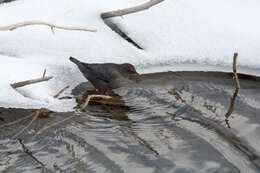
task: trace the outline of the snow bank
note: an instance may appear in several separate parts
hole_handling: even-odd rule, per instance
[[[47,26],[33,26],[21,28],[13,31],[0,32],[0,107],[13,107],[34,108],[45,107],[58,111],[71,111],[75,104],[73,100],[62,101],[52,98],[58,91],[67,85],[73,87],[85,80],[81,75],[78,69],[68,60],[68,56],[74,56],[86,62],[114,62],[118,63],[127,62],[135,64],[140,72],[145,72],[169,70],[213,70],[230,71],[234,50],[239,53],[238,61],[239,71],[259,75],[260,59],[260,25],[257,19],[260,14],[260,2],[256,0],[232,0],[228,1],[220,0],[209,1],[205,0],[168,0],[146,11],[122,17],[118,17],[113,19],[129,36],[144,48],[144,50],[137,49],[107,27],[99,16],[101,12],[129,7],[147,1],[145,0],[116,0],[110,1],[98,0],[92,1],[80,0],[76,1],[70,0],[20,0],[0,5],[0,25],[6,25],[31,20],[41,20],[61,25],[76,26],[85,26],[98,29],[97,33],[74,31],[66,31],[55,29],[54,36]],[[10,83],[41,77],[43,70],[47,68],[47,74],[55,77],[50,81],[28,86],[15,90],[10,87]],[[63,95],[69,95],[69,90]]]
[[[144,46],[147,52],[158,59],[152,58],[151,62],[157,61],[158,64],[164,61],[185,62],[194,62],[221,66],[232,64],[232,56],[235,51],[239,53],[238,65],[245,66],[252,68],[260,68],[260,23],[258,22],[260,14],[260,1],[254,0],[231,0],[227,1],[223,0],[195,0],[167,0],[155,8],[149,11],[134,15],[129,15],[120,20],[121,24],[125,27],[132,37],[136,38],[140,44]]]

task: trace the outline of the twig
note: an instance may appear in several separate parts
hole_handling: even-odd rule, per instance
[[[234,109],[234,106],[235,100],[238,94],[239,88],[240,90],[240,85],[237,73],[236,66],[236,62],[238,54],[236,53],[234,53],[233,62],[233,69],[234,79],[236,84],[236,88],[234,93],[230,101],[230,103],[227,113],[225,115],[226,118],[225,121],[228,127],[230,128],[229,120],[228,120],[232,113]]]
[[[134,7],[124,9],[120,10],[113,11],[101,13],[101,18],[104,19],[118,16],[122,16],[128,14],[134,13],[145,10],[149,9],[151,7],[164,1],[165,0],[150,0],[150,1]]]
[[[57,99],[59,99],[60,100],[71,99],[75,98],[74,99],[78,98],[74,96],[73,97],[71,96],[64,96]]]
[[[89,95],[86,99],[84,104],[83,105],[80,109],[80,111],[81,111],[87,107],[89,103],[90,99],[94,98],[98,98],[111,99],[112,97],[111,96],[101,95]]]
[[[54,97],[54,98],[58,98],[60,95],[61,94],[67,89],[70,87],[69,85],[65,87],[58,92]]]
[[[36,112],[36,114],[33,118],[28,124],[27,126],[26,126],[20,131],[15,135],[11,138],[14,139],[17,137],[27,129],[39,116],[42,112],[42,109],[38,109]]]
[[[233,62],[233,71],[236,84],[236,89],[240,89],[240,84],[238,78],[236,67],[237,58],[238,54],[236,53],[234,53]]]
[[[44,69],[44,72],[42,78],[45,78],[46,73],[46,69]]]
[[[35,79],[24,81],[11,84],[11,85],[13,88],[17,88],[32,84],[41,82],[46,81],[47,81],[53,78],[54,77],[51,76],[47,77]]]
[[[24,152],[32,158],[43,167],[46,166],[34,156],[33,155],[31,151],[23,144],[22,139],[18,139],[19,142],[22,146]]]
[[[50,27],[53,32],[53,28],[56,28],[66,30],[75,30],[82,31],[97,32],[97,30],[95,29],[91,29],[84,27],[77,27],[65,26],[61,26],[46,22],[42,21],[27,21],[19,23],[18,23],[6,26],[4,26],[0,27],[0,31],[12,31],[18,28],[27,26],[32,25],[45,25]]]

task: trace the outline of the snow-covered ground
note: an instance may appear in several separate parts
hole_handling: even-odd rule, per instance
[[[55,29],[55,35],[47,26],[33,26],[21,28],[13,31],[0,31],[0,107],[38,108],[43,107],[58,111],[70,111],[75,104],[73,100],[61,101],[52,97],[61,89],[69,84],[72,88],[81,82],[85,81],[76,66],[68,60],[69,56],[73,56],[90,63],[113,62],[117,63],[130,62],[137,66],[137,70],[142,73],[171,70],[196,70],[231,71],[233,52],[239,52],[237,71],[256,75],[260,75],[260,26],[259,22],[260,10],[260,0],[231,0],[227,1],[221,0],[167,0],[149,10],[113,19],[131,38],[145,49],[139,50],[124,40],[107,26],[100,17],[101,12],[129,7],[148,1],[146,0],[114,0],[110,1],[100,0],[91,1],[87,0],[18,0],[13,2],[0,5],[0,26],[31,20],[41,20],[61,25],[76,26],[84,26],[98,29],[97,33],[77,31],[67,31]],[[50,81],[28,86],[15,90],[11,88],[9,84],[20,81],[41,77],[44,69],[47,69],[47,74],[55,77]],[[65,95],[70,93],[69,89]]]

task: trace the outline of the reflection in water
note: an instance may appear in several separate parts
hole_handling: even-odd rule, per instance
[[[234,109],[234,106],[235,100],[238,94],[239,89],[237,88],[236,88],[232,98],[230,99],[230,103],[227,113],[225,115],[225,119],[226,117],[225,121],[228,128],[231,128],[229,122],[229,118],[231,115]]]
[[[113,100],[94,99],[83,112],[76,113],[52,113],[47,117],[35,120],[33,124],[20,135],[26,146],[45,166],[42,172],[166,172],[259,172],[260,168],[259,148],[260,120],[259,116],[260,110],[260,100],[259,89],[259,80],[240,77],[240,81],[243,86],[240,92],[240,97],[236,98],[235,106],[233,112],[235,118],[229,119],[231,128],[226,127],[225,116],[228,109],[230,97],[233,86],[232,77],[227,73],[179,72],[145,74],[141,83],[136,86],[120,88],[115,91]],[[16,134],[18,129],[23,129],[30,120],[24,119],[18,123],[7,126],[1,126],[7,122],[11,122],[18,118],[24,117],[31,114],[36,110],[8,109],[0,108],[0,116],[5,122],[0,121],[1,130],[0,157],[0,170],[15,172],[39,172],[39,165],[23,152],[18,142],[9,138]],[[81,105],[89,89],[88,84],[84,83],[77,87],[72,93],[77,96],[79,105]],[[40,130],[71,116],[73,117],[44,131],[33,140],[33,138]],[[254,101],[254,105],[248,104],[245,99]]]

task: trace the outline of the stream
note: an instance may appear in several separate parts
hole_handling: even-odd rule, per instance
[[[142,75],[142,81],[136,85],[115,89],[114,93],[118,95],[118,101],[109,102],[96,99],[81,112],[77,111],[64,113],[58,112],[51,112],[47,115],[36,119],[29,127],[28,123],[32,120],[32,116],[17,123],[4,126],[5,123],[13,122],[20,118],[33,114],[36,110],[14,109],[0,108],[0,172],[7,172],[96,172],[100,173],[105,172],[121,173],[126,172],[141,172],[145,173],[168,172],[182,173],[195,172],[216,173],[235,172],[260,172],[260,78],[239,74],[241,88],[234,102],[234,109],[229,117],[225,116],[228,111],[235,88],[235,84],[231,73],[213,72],[163,72]],[[79,97],[92,88],[88,82],[81,84],[74,89],[72,93]],[[40,164],[26,153],[17,138],[22,139],[23,143],[44,166]],[[64,121],[56,125],[50,126],[53,122]],[[28,126],[25,130],[21,131],[25,126]],[[22,134],[17,135],[20,130]]]

